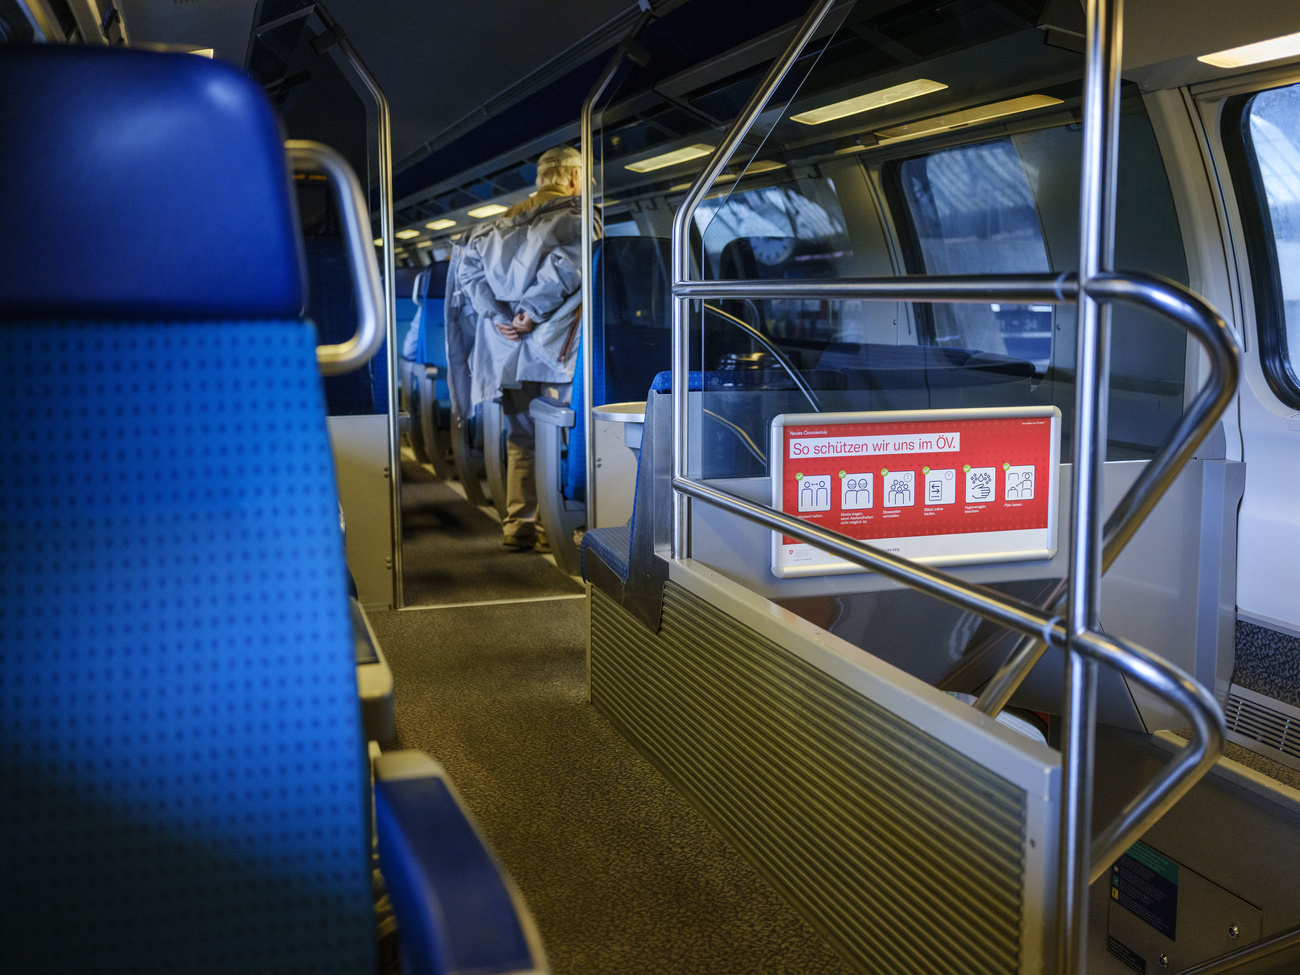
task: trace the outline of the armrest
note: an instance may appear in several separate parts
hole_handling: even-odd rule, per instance
[[[452,975],[487,972],[505,975],[543,975],[549,970],[534,923],[519,893],[501,868],[460,801],[442,767],[418,750],[382,754],[375,762],[375,809],[380,865],[399,926],[406,975]]]
[[[575,422],[575,412],[555,397],[536,397],[530,403],[530,414],[535,420],[555,426],[564,427],[573,427]]]
[[[358,599],[350,598],[350,607],[358,689],[362,710],[362,721],[367,740],[381,741],[396,737],[392,673],[380,649],[379,644]]]

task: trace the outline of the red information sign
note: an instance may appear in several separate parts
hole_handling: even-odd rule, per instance
[[[954,564],[1051,558],[1055,553],[1059,471],[1059,410],[1049,407],[931,411],[784,415],[773,419],[771,441],[774,508],[889,551],[932,564]],[[860,567],[784,536],[773,536],[773,572],[780,576],[862,571]]]

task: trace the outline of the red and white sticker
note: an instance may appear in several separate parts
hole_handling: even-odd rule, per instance
[[[774,466],[774,506],[798,518],[909,557],[937,564],[1047,558],[1054,554],[1058,472],[1059,412],[1052,408],[1018,408],[1002,410],[943,411],[921,420],[918,413],[836,414],[777,417],[773,426],[773,449],[780,457]],[[803,567],[803,571],[859,571],[854,567],[784,535],[774,550],[773,571]]]

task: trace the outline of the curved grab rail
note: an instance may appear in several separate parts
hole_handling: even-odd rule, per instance
[[[1073,635],[1073,647],[1095,660],[1115,668],[1171,702],[1188,717],[1194,738],[1118,815],[1094,842],[1090,868],[1093,881],[1106,874],[1112,863],[1179,799],[1213,766],[1221,752],[1226,729],[1222,711],[1209,693],[1184,671],[1143,647],[1087,630]],[[871,547],[849,537],[717,489],[688,477],[673,477],[673,490],[807,543],[999,624],[1065,649],[1069,636],[1064,621],[1033,605],[938,570]]]
[[[1240,348],[1230,327],[1212,306],[1176,282],[1150,275],[1108,273],[1094,276],[1086,291],[1100,301],[1122,302],[1144,308],[1183,328],[1202,345],[1210,360],[1210,375],[1162,448],[1126,492],[1108,518],[1103,531],[1104,541],[1102,571],[1108,570],[1233,399],[1240,376]],[[991,716],[999,713],[1045,652],[1048,644],[1031,636],[1017,643],[1011,654],[986,685],[973,706]],[[1052,615],[1060,611],[1065,599],[1065,580],[1060,581],[1042,603]]]
[[[384,339],[383,293],[371,238],[368,211],[359,181],[350,166],[340,154],[324,144],[301,140],[289,140],[284,144],[291,169],[296,172],[322,173],[328,176],[339,206],[356,296],[358,323],[357,332],[343,344],[317,346],[317,362],[322,375],[332,375],[352,371],[366,364],[377,352]]]
[[[758,329],[718,307],[705,303],[704,307],[707,311],[736,325],[761,344],[773,356],[803,393],[815,412],[822,412],[821,404],[810,386],[784,353],[776,346]]]

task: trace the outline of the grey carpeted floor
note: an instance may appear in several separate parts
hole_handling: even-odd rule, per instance
[[[815,934],[585,700],[585,600],[567,599],[545,602],[377,613],[370,617],[394,672],[399,745],[427,750],[444,764],[535,914],[556,975],[741,975],[747,973],[838,973],[849,971]]]
[[[406,460],[402,465],[403,584],[405,605],[418,606],[533,597],[582,592],[581,584],[564,574],[542,555],[532,551],[514,552],[501,545],[501,528],[493,518],[470,503],[419,465]]]

